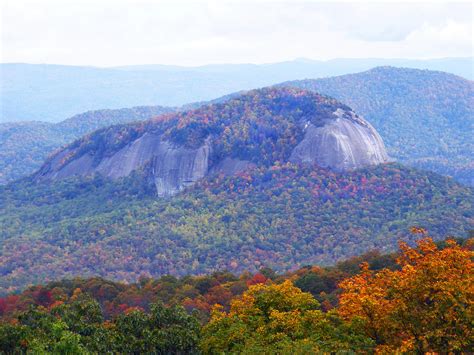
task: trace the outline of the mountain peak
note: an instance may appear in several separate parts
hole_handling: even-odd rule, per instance
[[[213,173],[233,174],[254,166],[270,166],[278,162],[290,162],[298,164],[315,164],[338,171],[343,171],[386,162],[388,158],[381,138],[372,126],[348,107],[331,98],[297,88],[281,87],[271,87],[246,92],[221,103],[207,105],[194,110],[163,115],[149,121],[135,124],[109,127],[89,135],[60,151],[47,162],[36,175],[37,180],[54,180],[76,175],[85,176],[97,173],[113,179],[124,177],[136,170],[145,170],[155,185],[158,195],[172,195]]]

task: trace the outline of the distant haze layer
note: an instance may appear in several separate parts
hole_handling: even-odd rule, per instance
[[[0,91],[1,103],[0,122],[33,121],[57,122],[80,112],[106,108],[110,109],[143,105],[157,105],[174,106],[197,101],[209,100],[232,92],[266,86],[289,80],[324,77],[358,72],[382,65],[446,71],[470,79],[474,78],[472,58],[447,58],[423,60],[397,59],[336,59],[328,61],[317,61],[305,59],[269,64],[256,65],[252,64],[228,64],[188,67],[157,65],[146,65],[105,68],[34,64],[0,64]]]

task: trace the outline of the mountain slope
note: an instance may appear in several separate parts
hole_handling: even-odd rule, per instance
[[[384,140],[390,156],[401,162],[423,169],[428,169],[446,175],[450,175],[467,184],[474,185],[474,144],[471,136],[474,131],[474,83],[448,73],[387,67],[380,67],[366,72],[322,79],[287,82],[282,84],[314,91],[333,97],[347,104],[373,124]]]
[[[465,236],[473,226],[473,190],[438,175],[385,163],[385,150],[375,130],[346,106],[333,99],[295,88],[267,88],[248,92],[224,102],[204,106],[195,110],[166,114],[149,121],[105,128],[83,137],[56,154],[33,177],[0,188],[0,291],[14,290],[27,284],[76,275],[98,275],[121,280],[136,280],[141,274],[150,275],[200,273],[224,269],[239,271],[259,269],[263,264],[279,270],[288,270],[302,264],[319,263],[324,264],[377,247],[385,251],[394,249],[399,239],[413,240],[408,231],[411,225],[420,225],[429,229],[434,237]],[[317,166],[328,161],[328,169]]]
[[[430,60],[370,59],[339,59],[327,61],[299,60],[278,63],[258,65],[246,64],[212,65],[200,67],[144,66],[134,66],[118,68],[103,68],[51,65],[11,64],[0,64],[0,91],[1,103],[0,122],[15,121],[45,121],[56,122],[79,112],[101,109],[105,107],[113,109],[136,106],[151,105],[177,106],[192,102],[210,100],[232,92],[275,84],[282,81],[338,75],[366,70],[375,66],[388,65],[440,70],[454,73],[472,79],[472,58],[447,58]]]
[[[333,99],[299,89],[277,88],[265,88],[250,91],[221,103],[206,105],[194,110],[160,116],[151,121],[106,128],[85,137],[66,147],[50,158],[35,176],[36,181],[50,180],[54,181],[75,175],[86,176],[98,173],[109,178],[115,179],[127,176],[134,170],[145,169],[155,186],[159,196],[173,195],[210,174],[231,174],[245,170],[251,166],[268,166],[279,162],[308,163],[343,171],[387,162],[388,158],[381,138],[371,125],[345,105]]]
[[[70,143],[86,134],[103,127],[116,124],[148,119],[154,116],[171,111],[172,109],[159,106],[150,106],[146,107],[138,107],[114,110],[102,110],[86,112],[72,117],[56,124],[44,122],[32,122],[0,123],[0,184],[4,184],[14,180],[31,174],[41,166],[50,154],[63,145]]]
[[[386,251],[394,250],[399,239],[412,240],[408,227],[415,225],[426,227],[436,239],[447,236],[465,237],[470,229],[474,229],[473,191],[441,176],[389,164],[343,173],[335,173],[315,166],[287,164],[256,168],[248,172],[226,177],[222,175],[206,178],[190,189],[169,199],[157,199],[154,187],[150,187],[146,175],[136,174],[114,182],[99,177],[84,179],[66,179],[51,183],[20,182],[0,189],[0,291],[12,291],[33,282],[40,282],[77,275],[88,276],[97,275],[120,280],[134,281],[141,275],[175,275],[208,273],[222,269],[254,271],[265,265],[280,271],[307,264],[325,264],[374,248]]]

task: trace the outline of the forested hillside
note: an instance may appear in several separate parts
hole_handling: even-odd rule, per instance
[[[471,185],[474,174],[473,161],[474,149],[469,134],[474,128],[473,88],[472,82],[446,73],[422,70],[381,67],[367,72],[323,79],[293,81],[282,84],[296,86],[329,95],[350,106],[365,117],[380,133],[388,149],[389,155],[399,161],[421,169],[426,169],[454,177],[460,182]],[[36,122],[0,124],[0,184],[28,175],[34,172],[55,149],[80,137],[84,134],[108,125],[149,118],[170,110],[165,108],[151,106],[132,109],[94,111],[75,116],[56,125]],[[211,101],[215,103],[221,103],[240,95],[236,93]],[[207,103],[201,102],[196,104],[185,105],[183,109],[197,108]]]
[[[473,191],[447,178],[391,164],[344,173],[335,173],[315,166],[285,165],[276,164],[268,167],[262,167],[232,176],[217,175],[204,180],[185,192],[168,199],[157,198],[149,180],[138,172],[127,178],[113,182],[99,176],[82,179],[68,179],[52,183],[35,183],[25,180],[2,188],[0,192],[1,215],[0,284],[3,293],[20,289],[32,282],[40,282],[77,275],[106,277],[111,279],[133,281],[144,275],[156,277],[165,274],[178,275],[208,273],[223,269],[255,271],[266,265],[281,272],[305,264],[327,264],[375,248],[385,251],[394,250],[399,239],[412,240],[408,230],[411,225],[421,225],[430,229],[436,240],[445,235],[464,237],[473,226]]]
[[[321,79],[286,82],[281,85],[289,85],[310,90],[333,97],[347,104],[373,124],[384,140],[389,154],[398,161],[422,169],[426,169],[454,177],[459,181],[474,186],[474,144],[472,138],[474,127],[474,82],[448,73],[414,69],[387,67],[379,67],[365,72]]]
[[[246,273],[239,275],[224,271],[205,276],[176,278],[172,276],[164,276],[158,279],[143,277],[135,284],[118,283],[98,278],[77,278],[33,286],[21,293],[0,298],[0,351],[7,353],[23,351],[77,353],[103,353],[107,352],[192,354],[237,353],[294,353],[301,354],[323,352],[437,352],[441,353],[469,351],[474,343],[474,334],[470,325],[473,315],[473,240],[446,240],[436,245],[422,228],[414,227],[412,231],[418,239],[416,248],[400,242],[400,253],[383,255],[376,251],[344,261],[330,267],[308,266],[290,273],[278,274],[266,267],[256,274]]]
[[[342,144],[347,154],[335,158],[342,160],[366,154],[365,143],[370,141],[371,127],[348,107],[334,99],[296,88],[266,88],[247,92],[222,102],[202,106],[194,110],[168,113],[151,120],[107,127],[79,139],[48,160],[36,175],[0,188],[0,292],[18,290],[32,282],[41,282],[76,275],[107,277],[116,280],[135,281],[142,274],[153,276],[210,273],[223,268],[238,272],[269,266],[281,272],[305,263],[326,264],[375,248],[392,251],[399,239],[410,240],[409,227],[420,224],[430,229],[435,239],[448,235],[463,237],[473,228],[473,191],[447,178],[379,160],[358,165],[358,169],[328,170],[311,161],[292,159],[297,148],[301,147],[311,127],[316,131],[331,126],[326,137],[333,137],[316,152],[308,148],[305,153],[310,159],[314,154],[337,155]],[[110,172],[121,171],[122,166],[132,167],[120,175],[111,174],[109,179],[94,169],[105,161]],[[160,194],[157,185],[169,177],[173,178],[172,194]],[[347,137],[354,131],[364,134],[354,145]],[[337,128],[342,124],[349,129],[342,134]],[[196,178],[193,169],[197,166],[201,174]],[[373,154],[385,153],[382,145]]]
[[[70,143],[86,134],[103,127],[134,121],[143,120],[171,111],[172,109],[159,106],[149,106],[111,110],[105,110],[91,111],[76,115],[56,124],[44,122],[34,122],[0,123],[0,184],[5,184],[16,179],[30,175],[42,165],[49,155],[62,146]]]

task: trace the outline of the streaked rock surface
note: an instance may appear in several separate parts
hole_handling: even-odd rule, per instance
[[[352,111],[345,111],[339,108],[334,114],[337,118],[333,120],[327,120],[324,125],[317,127],[310,123],[305,125],[305,135],[303,140],[296,146],[291,155],[290,161],[298,163],[315,163],[323,167],[327,167],[337,171],[342,171],[359,168],[364,166],[380,164],[388,161],[388,157],[382,140],[380,136],[370,124]]]
[[[234,100],[229,106],[213,106],[214,124],[210,126],[209,114],[204,111],[189,111],[183,120],[170,121],[165,118],[148,124],[114,126],[96,132],[66,147],[48,160],[34,177],[37,181],[61,179],[72,176],[84,176],[98,174],[111,179],[117,179],[128,176],[134,171],[141,170],[155,187],[158,196],[171,196],[194,184],[208,175],[216,174],[233,175],[256,166],[270,166],[276,162],[288,161],[301,164],[315,164],[337,171],[344,171],[387,162],[388,158],[382,139],[372,126],[348,107],[332,99],[303,92],[263,89]],[[229,124],[243,136],[235,137],[233,149],[225,149],[225,130],[230,131]],[[279,141],[288,142],[275,159],[272,154]],[[249,112],[261,116],[250,123],[240,121]],[[240,108],[231,120],[222,120],[221,116],[230,117],[227,107]],[[266,140],[266,150],[259,150],[264,137],[272,137]],[[242,142],[249,145],[251,153],[245,153],[246,147]],[[200,137],[189,141],[185,138],[193,135]],[[293,139],[289,140],[287,134],[293,130]],[[273,108],[278,108],[274,111],[275,117],[269,114]],[[195,120],[188,128],[185,123]],[[202,124],[202,116],[208,123]],[[171,134],[176,127],[175,137]],[[227,122],[225,128],[222,122]],[[302,112],[309,113],[295,115]]]

